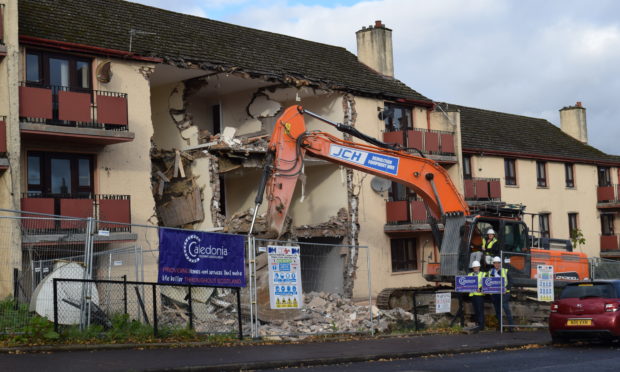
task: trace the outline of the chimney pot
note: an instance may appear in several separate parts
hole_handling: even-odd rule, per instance
[[[582,107],[582,102],[581,101],[577,101],[575,106],[578,107]]]
[[[380,20],[376,20],[375,23],[375,27],[383,27],[382,21]]]

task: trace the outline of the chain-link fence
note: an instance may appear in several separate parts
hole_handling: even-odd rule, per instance
[[[347,333],[373,333],[375,326],[371,309],[370,272],[370,263],[367,254],[360,255],[360,250],[367,250],[367,247],[320,243],[309,241],[299,241],[295,242],[255,239],[255,280],[250,289],[256,293],[255,334],[260,337],[273,337]],[[278,291],[277,278],[271,286],[271,297],[269,280],[274,280],[274,273],[270,278],[268,254],[270,247],[279,247],[298,249],[301,275],[301,284],[303,303],[293,308],[274,308],[272,298]],[[351,263],[352,255],[365,257],[365,262]],[[351,288],[354,284],[356,293],[364,295],[357,298],[353,297]],[[369,280],[355,280],[358,276]],[[279,286],[285,290],[289,290],[288,286]],[[355,269],[350,271],[352,265],[356,265]]]
[[[135,321],[152,329],[155,337],[163,330],[193,329],[198,333],[217,334],[237,334],[239,338],[243,339],[240,288],[222,288],[206,286],[184,286],[128,281],[70,279],[54,278],[50,285],[42,289],[39,300],[45,308],[45,316],[54,320],[55,331],[60,332],[63,325],[85,324],[85,326],[98,325],[104,330],[112,328],[115,319]]]

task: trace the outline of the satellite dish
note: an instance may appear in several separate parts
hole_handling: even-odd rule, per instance
[[[96,77],[99,82],[104,83],[108,83],[110,82],[112,77],[111,66],[111,61],[109,60],[105,60],[100,63],[99,64],[96,69]]]
[[[54,320],[53,278],[72,279],[84,279],[85,269],[81,264],[74,262],[61,262],[56,268],[39,283],[34,292],[31,300],[29,310],[34,311],[41,316],[50,320]],[[65,325],[80,324],[80,305],[83,292],[83,286],[87,287],[90,286],[91,300],[91,304],[95,304],[94,308],[98,310],[99,296],[95,283],[69,282],[57,282],[58,323]]]
[[[379,177],[374,177],[371,181],[371,187],[375,192],[380,193],[384,192],[390,189],[392,181]]]

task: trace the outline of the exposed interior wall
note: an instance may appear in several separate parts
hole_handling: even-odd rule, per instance
[[[599,237],[601,230],[600,218],[597,208],[596,182],[597,178],[597,167],[593,165],[576,164],[574,170],[575,188],[566,188],[564,163],[552,162],[547,162],[547,188],[537,187],[536,168],[536,160],[516,159],[517,186],[506,186],[504,174],[504,158],[492,156],[472,156],[472,171],[474,177],[480,177],[499,178],[502,185],[502,201],[509,203],[522,204],[526,206],[526,212],[535,213],[551,213],[550,221],[551,237],[569,240],[568,221],[568,213],[578,212],[579,226],[586,240],[586,244],[581,249],[589,256],[599,256],[600,252]],[[525,222],[530,225],[528,218]],[[537,225],[534,230],[539,230]]]

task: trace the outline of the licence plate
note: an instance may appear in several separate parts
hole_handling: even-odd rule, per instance
[[[591,326],[592,324],[592,319],[568,319],[567,322],[567,326]]]

